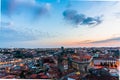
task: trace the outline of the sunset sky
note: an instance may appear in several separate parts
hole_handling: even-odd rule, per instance
[[[58,47],[62,46],[67,47],[104,47],[109,46],[116,47],[120,47],[120,1],[93,1],[83,0],[85,1],[77,0],[1,0],[1,12],[0,19],[1,17],[0,24],[0,47],[3,48],[15,47],[26,48],[33,48],[44,47],[42,48],[49,47]]]

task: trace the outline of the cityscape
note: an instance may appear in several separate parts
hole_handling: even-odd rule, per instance
[[[38,79],[39,80],[120,80],[120,1],[118,0],[61,0],[0,0],[0,80],[19,80],[23,79],[34,80]]]
[[[0,78],[3,79],[40,79],[64,80],[119,80],[120,66],[119,67],[120,62],[120,58],[119,60],[120,54],[120,47],[102,47],[98,48],[94,47],[89,48],[83,47],[85,48],[66,48],[62,47],[60,48],[43,48],[29,49],[21,48],[1,48],[0,51]]]

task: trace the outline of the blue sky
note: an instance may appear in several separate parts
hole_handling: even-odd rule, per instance
[[[0,25],[1,23],[0,32],[0,47],[28,47],[32,48],[37,47],[58,47],[62,46],[69,47],[78,47],[105,46],[120,46],[120,2],[118,1],[90,1],[70,0],[1,0],[1,16]]]

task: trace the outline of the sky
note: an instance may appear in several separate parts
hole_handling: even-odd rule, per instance
[[[120,47],[120,1],[97,1],[91,0],[93,1],[87,0],[82,1],[80,0],[1,0],[0,9],[1,9],[0,18],[0,47],[3,48],[8,48],[12,47],[21,48],[43,48],[62,47],[60,46],[69,47]]]

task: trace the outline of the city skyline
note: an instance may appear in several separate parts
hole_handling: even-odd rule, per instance
[[[114,47],[120,47],[120,2],[118,1],[90,1],[70,0],[1,0],[1,16],[0,14],[1,19],[0,24],[1,24],[0,31],[0,47],[7,47],[7,48],[12,46],[15,47],[28,47],[32,48],[37,47],[58,47],[62,46],[69,47]]]

